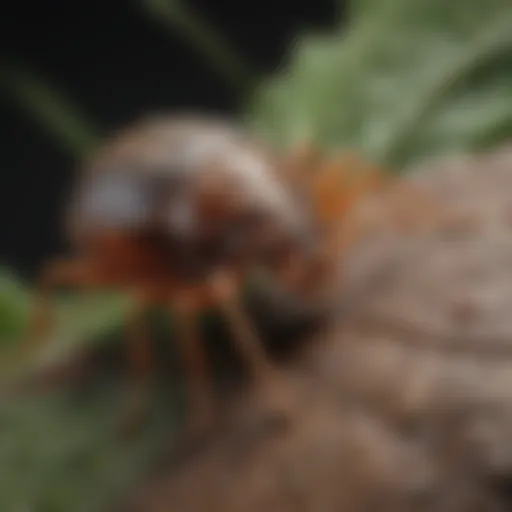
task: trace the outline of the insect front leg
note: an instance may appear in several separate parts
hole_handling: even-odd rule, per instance
[[[192,292],[180,292],[173,298],[171,306],[174,313],[174,323],[176,340],[180,348],[185,370],[186,386],[188,397],[189,417],[188,424],[192,432],[202,432],[213,426],[215,417],[216,408],[212,376],[205,345],[200,332],[199,315],[204,305],[204,298],[201,294]]]
[[[214,302],[220,309],[227,322],[230,329],[235,347],[248,366],[252,376],[259,381],[264,380],[269,376],[274,373],[274,366],[271,362],[255,329],[249,317],[243,308],[241,304],[239,284],[237,279],[228,275],[220,272],[211,279],[210,284]]]
[[[156,302],[151,294],[145,293],[139,294],[135,298],[133,305],[127,316],[125,328],[125,338],[128,369],[129,390],[127,400],[126,412],[123,417],[120,427],[121,434],[126,435],[133,433],[144,419],[149,401],[150,379],[154,366],[154,362],[150,345],[148,315],[151,308]]]
[[[273,363],[265,350],[252,322],[241,304],[239,278],[225,273],[218,273],[210,281],[210,286],[216,304],[220,309],[227,322],[232,334],[232,340],[236,349],[249,367],[249,371],[257,388],[257,392],[262,392],[266,402],[270,401],[271,409],[279,415],[287,416],[292,404],[290,390],[277,366]]]

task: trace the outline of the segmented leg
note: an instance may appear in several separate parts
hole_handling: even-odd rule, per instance
[[[239,294],[238,283],[233,279],[225,275],[217,275],[210,281],[214,299],[213,299],[227,321],[232,334],[233,340],[237,350],[248,366],[253,377],[257,379],[265,379],[269,376],[274,373],[274,367],[266,353],[262,344],[248,316],[241,306]]]
[[[129,389],[127,400],[126,411],[122,419],[120,429],[122,434],[129,434],[138,428],[146,416],[149,401],[150,379],[154,367],[148,330],[147,315],[154,301],[151,295],[144,294],[137,297],[128,315],[125,330],[125,334]]]
[[[199,315],[204,305],[204,298],[199,293],[181,293],[173,300],[172,307],[174,314],[174,323],[176,339],[182,355],[185,371],[186,385],[189,411],[188,420],[190,430],[194,433],[204,432],[213,426],[216,409],[212,377],[207,354],[200,331]]]
[[[129,373],[133,380],[140,381],[145,381],[152,374],[153,366],[153,360],[149,342],[147,326],[147,315],[154,302],[150,296],[143,295],[137,298],[127,319],[126,330],[127,354]]]
[[[214,300],[226,319],[232,334],[232,340],[236,349],[249,367],[249,371],[259,392],[263,392],[264,402],[269,402],[272,409],[279,414],[288,415],[291,404],[291,398],[288,387],[281,374],[268,355],[251,321],[241,305],[239,285],[237,278],[224,274],[218,274],[211,279],[210,284]]]

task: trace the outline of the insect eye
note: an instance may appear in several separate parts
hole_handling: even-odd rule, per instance
[[[87,183],[80,204],[81,211],[90,218],[104,223],[106,222],[113,226],[121,226],[134,225],[145,221],[150,214],[151,207],[148,195],[139,182],[128,173],[113,172],[96,176]]]

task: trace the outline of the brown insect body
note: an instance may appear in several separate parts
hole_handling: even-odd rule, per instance
[[[122,288],[138,297],[127,327],[131,363],[137,375],[147,375],[149,362],[140,316],[155,302],[166,304],[176,312],[176,337],[182,348],[194,424],[202,427],[211,415],[212,401],[206,355],[198,340],[197,315],[206,305],[218,306],[231,328],[233,341],[255,378],[272,402],[278,401],[281,411],[290,400],[281,393],[275,377],[277,373],[260,343],[245,313],[240,309],[239,292],[245,278],[257,266],[268,267],[284,282],[299,289],[303,271],[308,265],[292,265],[293,258],[299,256],[302,263],[308,261],[311,237],[316,232],[305,204],[300,204],[281,173],[277,157],[237,126],[212,118],[188,116],[171,116],[145,120],[121,132],[105,145],[82,169],[67,211],[66,226],[74,253],[73,259],[53,264],[43,273],[42,292],[34,323],[37,337],[38,325],[46,325],[48,295],[55,287],[65,285],[86,288],[109,287]]]
[[[183,284],[204,280],[211,272],[227,266],[246,265],[251,260],[256,260],[286,244],[301,243],[306,234],[303,206],[293,202],[282,178],[276,171],[275,157],[236,126],[213,119],[177,117],[171,118],[151,119],[122,132],[85,167],[70,206],[68,231],[76,248],[86,252],[115,280],[135,280],[145,277],[178,281]]]

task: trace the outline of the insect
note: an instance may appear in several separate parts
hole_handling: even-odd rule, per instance
[[[201,429],[211,423],[215,410],[208,365],[198,331],[198,314],[207,306],[218,307],[230,326],[234,345],[245,360],[257,385],[267,391],[271,401],[283,405],[279,373],[263,347],[239,300],[240,290],[247,276],[257,268],[265,268],[294,293],[310,293],[311,278],[320,262],[316,254],[318,228],[307,204],[302,202],[285,169],[285,163],[240,127],[213,117],[186,115],[171,115],[144,119],[119,132],[85,163],[80,172],[66,211],[66,231],[71,245],[71,257],[49,263],[42,272],[33,325],[33,340],[40,339],[51,319],[51,296],[58,287],[66,286],[87,289],[113,286],[134,296],[134,306],[126,322],[126,335],[133,374],[142,380],[151,370],[145,330],[145,313],[155,304],[163,304],[175,313],[175,332],[182,354],[187,379],[190,427]],[[288,159],[288,170],[294,167]]]

